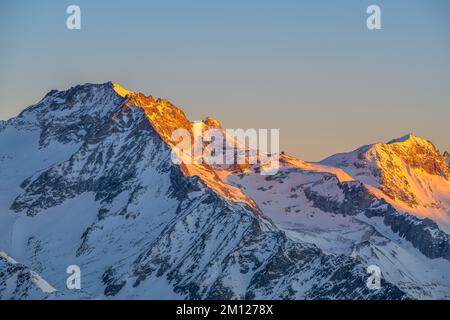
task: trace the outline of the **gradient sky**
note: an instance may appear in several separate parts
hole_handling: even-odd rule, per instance
[[[19,113],[24,107],[36,103],[51,89],[65,89],[79,83],[115,81],[128,89],[167,98],[183,109],[192,121],[211,115],[220,120],[225,128],[280,128],[282,150],[306,160],[318,160],[337,152],[347,151],[368,143],[390,140],[410,132],[431,140],[442,150],[450,148],[450,0],[346,0],[264,1],[260,0],[135,1],[30,1],[0,1],[0,119],[7,119]],[[382,31],[369,31],[366,27],[366,8],[371,4],[380,5],[382,13]],[[71,4],[80,5],[82,15],[82,29],[77,31],[66,30],[66,7]]]

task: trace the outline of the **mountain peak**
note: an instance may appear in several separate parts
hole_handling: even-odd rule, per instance
[[[438,175],[447,178],[448,176],[448,171],[444,163],[444,158],[439,151],[431,141],[421,138],[411,133],[400,138],[389,141],[387,144],[379,144],[375,145],[376,158],[382,161],[384,159],[389,162],[396,161],[400,159],[412,168],[421,168],[426,172],[433,175]]]
[[[111,82],[111,83],[113,86],[114,91],[119,95],[124,98],[125,97],[135,93],[136,92],[130,91],[124,88],[117,83],[115,82]]]
[[[431,142],[427,140],[417,136],[412,133],[410,133],[408,134],[403,136],[399,138],[388,141],[390,142],[385,143],[389,145],[400,143],[398,144],[403,144],[407,143],[412,144],[427,144],[425,145],[431,144]]]

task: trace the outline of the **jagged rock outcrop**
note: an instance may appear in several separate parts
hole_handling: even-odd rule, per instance
[[[3,252],[0,252],[0,300],[11,300],[34,299],[44,299],[61,297],[54,288],[37,273],[36,272],[17,262],[13,259]]]

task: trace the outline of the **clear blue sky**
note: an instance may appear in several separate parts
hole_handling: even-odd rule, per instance
[[[146,1],[32,1],[0,1],[0,119],[8,119],[28,105],[35,103],[53,88],[65,89],[78,83],[115,81],[128,89],[167,98],[182,108],[193,121],[210,115],[217,117],[227,128],[280,128],[282,149],[306,160],[318,160],[333,153],[352,149],[364,144],[391,139],[411,132],[433,141],[442,150],[450,147],[450,0],[328,0],[264,1],[260,0]],[[71,4],[80,5],[82,14],[82,28],[79,32],[66,30],[66,7]],[[371,4],[380,5],[382,12],[382,31],[369,31],[366,27],[366,7]]]

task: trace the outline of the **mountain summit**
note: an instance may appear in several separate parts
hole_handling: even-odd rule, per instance
[[[403,211],[415,214],[421,217],[428,217],[446,223],[450,223],[450,172],[445,158],[430,141],[423,139],[412,134],[385,143],[378,143],[362,147],[352,152],[334,155],[322,161],[321,163],[340,168],[346,172],[355,179],[360,181],[371,187],[376,194]]]

